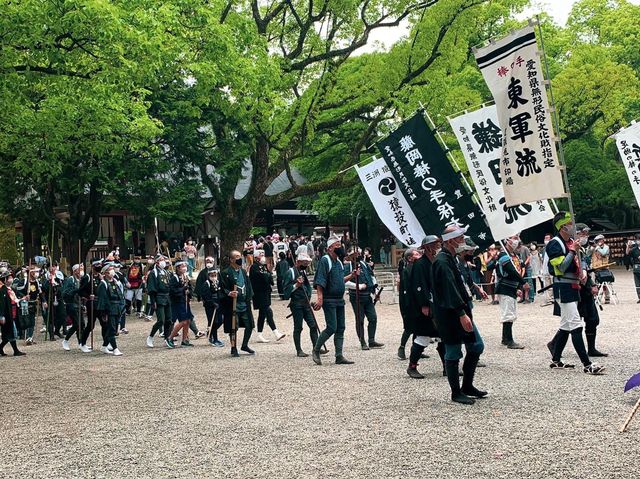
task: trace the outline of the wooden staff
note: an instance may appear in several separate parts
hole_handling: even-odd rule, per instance
[[[237,294],[232,299],[232,311],[231,326],[230,337],[231,347],[237,349],[237,309],[236,311],[237,305]],[[237,286],[238,285],[234,284],[233,292],[237,292]]]
[[[640,397],[637,402],[635,404],[633,408],[630,412],[626,420],[620,430],[621,433],[625,432],[628,426],[640,407]]]
[[[316,330],[319,338],[321,332],[319,328],[317,319],[312,304],[305,288],[305,287],[304,283],[301,287],[305,296],[306,301],[311,313],[314,320]],[[325,353],[329,351],[328,350],[325,343],[324,345],[323,343],[322,349]],[[315,347],[315,344],[312,346]],[[306,273],[304,276],[306,277]]]

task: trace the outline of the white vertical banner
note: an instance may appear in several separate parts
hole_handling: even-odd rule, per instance
[[[553,218],[553,214],[547,200],[541,200],[507,207],[500,172],[502,136],[496,105],[492,105],[449,119],[450,123],[459,143],[494,239],[501,240]]]
[[[621,129],[615,136],[616,143],[637,202],[640,207],[640,123],[633,123],[630,127]]]
[[[421,226],[393,176],[384,159],[380,158],[362,167],[356,166],[356,170],[367,193],[380,219],[383,223],[395,237],[408,247],[419,247],[425,234]]]
[[[512,206],[539,200],[566,196],[561,169],[559,164],[544,78],[541,67],[541,53],[538,49],[534,29],[529,26],[487,46],[476,50],[475,55],[479,67],[494,98],[503,135],[503,144],[500,167],[506,204]]]

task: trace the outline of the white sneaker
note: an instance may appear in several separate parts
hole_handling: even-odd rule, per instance
[[[101,346],[100,351],[106,354],[113,354],[113,351],[104,346]]]
[[[43,326],[40,331],[42,333],[46,332],[47,330],[45,326]]]
[[[260,343],[267,343],[270,341],[265,338],[264,337],[262,333],[258,333],[257,338],[257,342]]]
[[[109,344],[107,347],[108,350],[112,352],[114,351],[114,348]]]
[[[149,336],[148,336],[146,340],[146,343],[147,347],[152,348],[154,347],[153,341],[153,337]]]
[[[285,337],[287,335],[282,333],[280,333],[277,329],[273,331],[273,332],[276,338],[276,341],[278,341]]]
[[[70,351],[70,348],[69,343],[66,339],[62,341],[62,346],[65,351]]]
[[[114,349],[112,354],[115,356],[121,356],[124,354],[117,348],[115,349]]]
[[[88,353],[92,352],[91,348],[85,345],[81,345],[80,348],[80,350],[84,353]]]

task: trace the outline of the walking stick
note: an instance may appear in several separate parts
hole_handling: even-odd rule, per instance
[[[231,326],[230,337],[231,347],[237,349],[237,309],[236,311],[237,305],[237,295],[235,295],[232,300],[232,311]],[[233,292],[237,292],[237,285],[234,284]]]
[[[91,327],[91,333],[90,331],[91,339],[91,348],[93,351],[94,345],[94,332],[93,332],[95,325],[95,306],[94,301],[95,303],[94,290],[94,272],[92,268],[90,278],[89,278],[91,285],[90,292],[91,290],[90,303],[90,309],[87,313],[90,315]]]
[[[352,265],[354,273],[356,273],[355,281],[356,287],[355,291],[356,303],[356,329],[358,337],[361,343],[364,341],[364,319],[360,309],[360,299],[359,288],[360,282],[359,277],[360,265],[357,256]]]
[[[303,284],[302,288],[307,302],[307,306],[308,306],[311,312],[315,324],[315,328],[319,337],[321,333],[316,316],[308,294]],[[322,344],[322,349],[325,353],[329,351],[328,350],[326,346],[326,344]],[[306,274],[305,277],[306,279]]]
[[[625,432],[628,426],[640,407],[640,399],[638,399],[638,400],[633,408],[630,412],[626,420],[620,430],[620,432]]]

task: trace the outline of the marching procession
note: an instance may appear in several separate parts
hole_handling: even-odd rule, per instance
[[[265,321],[277,342],[288,336],[277,328],[271,304],[273,294],[287,301],[291,314],[277,322],[282,323],[291,317],[295,355],[322,366],[332,335],[335,363],[341,366],[355,363],[342,354],[347,325],[345,292],[353,309],[355,332],[362,351],[385,347],[376,340],[377,304],[381,293],[369,247],[364,250],[349,241],[347,235],[304,241],[294,249],[273,247],[280,243],[278,234],[257,240],[249,239],[242,250],[231,250],[226,268],[218,270],[215,257],[208,256],[195,281],[191,281],[187,262],[179,260],[170,265],[169,257],[159,254],[144,261],[139,257],[124,265],[117,250],[104,259],[94,258],[87,273],[82,264],[74,264],[68,277],[61,272],[57,263],[19,268],[1,267],[0,284],[2,339],[0,354],[5,357],[4,346],[10,344],[16,357],[26,354],[18,348],[18,340],[27,346],[36,345],[38,318],[42,321],[41,337],[48,341],[60,340],[62,348],[69,352],[74,335],[80,352],[89,354],[97,350],[106,355],[123,356],[118,341],[128,334],[126,323],[128,315],[153,323],[145,342],[149,349],[156,347],[153,340],[159,337],[167,349],[194,347],[192,340],[205,337],[210,345],[219,348],[226,346],[219,334],[220,325],[228,337],[231,357],[256,354],[249,344],[255,324],[254,311],[258,314],[257,343],[269,342],[263,331]],[[532,278],[527,275],[532,252],[515,235],[489,247],[484,266],[494,274],[495,282],[485,284],[474,260],[485,257],[463,228],[451,224],[439,235],[426,235],[418,248],[405,249],[398,271],[399,310],[403,331],[396,357],[406,361],[405,347],[411,338],[407,374],[414,379],[425,379],[417,369],[427,347],[434,343],[451,390],[451,401],[469,405],[489,394],[475,385],[475,377],[485,345],[473,317],[474,299],[499,305],[497,316],[502,325],[502,345],[509,351],[526,347],[514,340],[514,325],[518,316],[518,302],[529,302]],[[557,332],[547,345],[551,356],[550,369],[572,369],[576,366],[561,359],[569,337],[586,373],[599,376],[605,369],[590,358],[608,356],[597,349],[595,343],[599,319],[596,298],[601,272],[609,273],[608,252],[600,235],[589,245],[589,227],[575,222],[568,212],[559,212],[553,219],[556,236],[545,238],[540,275],[542,306],[548,305],[547,293],[551,292],[553,314],[561,318]],[[206,317],[206,332],[200,331],[190,305],[193,300],[202,302]],[[627,254],[640,265],[639,247],[630,241]],[[302,332],[306,323],[310,346],[303,348]],[[100,324],[100,337],[94,338],[95,325]],[[280,288],[274,292],[274,276]],[[244,330],[238,345],[238,330]],[[322,309],[324,322],[316,314]]]

